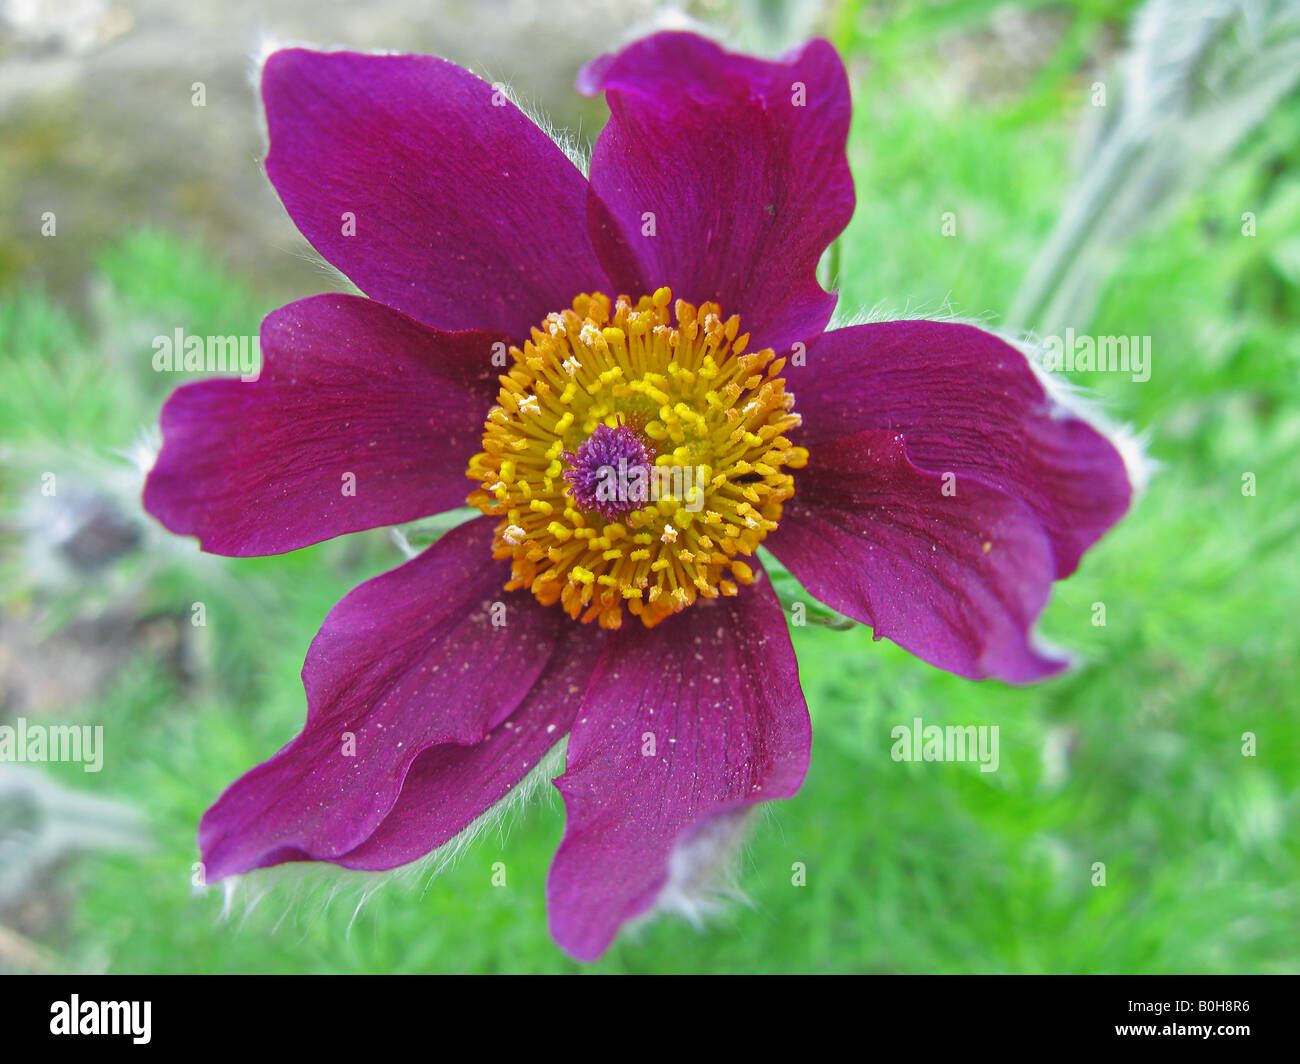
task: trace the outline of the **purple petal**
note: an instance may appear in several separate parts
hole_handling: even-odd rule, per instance
[[[543,607],[531,598],[519,599],[518,608],[545,612],[561,627],[549,663],[514,713],[479,742],[470,746],[443,744],[426,750],[412,765],[395,806],[366,841],[336,862],[347,867],[372,870],[393,868],[423,856],[461,832],[513,788],[570,729],[607,634],[596,626],[576,624],[555,608]]]
[[[413,762],[428,749],[444,743],[475,745],[514,713],[544,671],[558,641],[563,614],[539,607],[527,595],[502,591],[509,567],[491,559],[493,518],[479,518],[449,532],[417,558],[356,588],[330,612],[308,653],[302,674],[309,707],[305,730],[274,757],[236,781],[204,816],[198,836],[209,881],[284,861],[337,859],[368,839],[393,808]],[[493,602],[505,603],[505,626],[493,625]]]
[[[551,926],[556,941],[576,958],[590,961],[605,951],[623,922],[649,909],[668,880],[668,864],[676,847],[712,823],[756,802],[793,796],[804,778],[809,754],[810,726],[784,616],[766,579],[729,598],[704,600],[649,630],[635,623],[613,634],[598,664],[570,738],[566,773],[555,782],[566,803],[567,827],[547,883]]]
[[[945,486],[944,475],[920,470],[909,461],[904,437],[891,432],[869,431],[816,445],[797,480],[795,497],[786,503],[780,526],[765,543],[812,595],[850,617],[872,626],[876,637],[886,637],[935,666],[975,680],[994,675],[1014,683],[1032,682],[1065,666],[1040,654],[1030,644],[1028,631],[1049,597],[1053,573],[1052,549],[1041,526],[1027,506],[972,476],[958,475]]]
[[[201,381],[177,388],[162,410],[163,448],[144,488],[144,507],[174,533],[197,535],[204,551],[240,556],[281,553],[345,533],[411,520],[462,505],[468,493],[464,468],[481,443],[484,420],[494,398],[492,346],[504,337],[490,332],[439,333],[378,303],[349,295],[322,295],[290,304],[266,317],[261,332],[263,371],[255,383],[228,378]]]
[[[635,277],[616,262],[605,262],[620,289],[637,294],[668,284],[679,299],[719,302],[725,314],[740,314],[742,330],[753,334],[752,348],[771,347],[780,352],[817,337],[829,319],[836,298],[819,287],[814,273],[823,251],[848,223],[855,198],[845,150],[850,114],[849,84],[837,53],[826,41],[813,41],[775,62],[727,53],[710,41],[688,33],[669,32],[642,39],[616,55],[599,57],[579,74],[578,88],[588,94],[605,91],[611,115],[595,146],[590,170],[592,190],[607,209],[640,266]],[[648,215],[653,215],[654,236],[644,235]]]
[[[787,370],[787,381],[803,420],[800,442],[808,446],[871,429],[898,431],[906,437],[908,457],[923,469],[972,474],[1027,504],[1048,532],[1055,555],[1054,577],[1063,578],[1075,570],[1083,553],[1127,511],[1132,491],[1122,457],[1111,443],[1087,423],[1052,403],[1021,352],[998,338],[970,325],[922,321],[898,321],[858,326],[826,333],[807,354],[807,366]]]
[[[609,288],[587,233],[587,181],[560,149],[494,87],[447,61],[427,56],[387,56],[288,50],[273,53],[264,66],[262,86],[271,143],[265,169],[297,226],[318,251],[370,295],[441,329],[495,328],[521,339],[549,312],[567,308],[577,293]],[[355,235],[345,235],[346,214],[355,220]]]

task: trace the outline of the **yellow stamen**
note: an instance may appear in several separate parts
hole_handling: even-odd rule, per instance
[[[559,603],[572,618],[617,629],[625,608],[649,627],[703,597],[733,596],[755,576],[745,560],[780,520],[783,503],[794,494],[790,470],[803,467],[808,454],[784,436],[801,422],[778,374],[785,364],[770,349],[746,353],[749,337],[735,315],[725,320],[718,304],[690,305],[662,288],[636,301],[596,293],[580,295],[569,310],[549,315],[522,348],[512,348],[513,368],[502,377],[498,403],[487,416],[482,451],[470,461],[466,476],[480,485],[467,502],[500,520],[494,542],[494,557],[512,561],[507,589],[529,588],[543,605]],[[600,425],[634,431],[650,458],[652,495],[628,504],[617,520],[581,506],[563,476],[568,460]]]

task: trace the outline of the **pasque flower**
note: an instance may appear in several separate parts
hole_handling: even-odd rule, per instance
[[[773,62],[730,53],[691,33],[660,33],[593,61],[577,78],[581,92],[604,93],[611,113],[584,175],[499,89],[438,58],[283,50],[267,59],[261,80],[270,138],[266,172],[311,245],[367,295],[321,294],[274,311],[262,325],[263,375],[254,383],[213,379],[180,387],[162,410],[163,448],[145,486],[145,507],[174,532],[198,536],[204,550],[234,556],[275,554],[355,531],[409,521],[469,503],[482,511],[405,564],[356,588],[330,612],[306,657],[307,725],[282,751],[232,784],[203,818],[199,838],[209,880],[294,860],[374,870],[410,863],[458,834],[512,789],[566,734],[566,831],[548,879],[551,932],[578,959],[599,957],[624,923],[674,888],[682,856],[756,803],[793,796],[806,774],[811,730],[783,611],[754,551],[762,542],[816,597],[936,666],[966,677],[1029,683],[1062,668],[1029,634],[1052,586],[1127,508],[1131,487],[1118,451],[1090,425],[1054,404],[1019,350],[968,324],[897,320],[826,331],[836,300],[814,277],[820,256],[851,218],[855,195],[845,152],[851,105],[845,70],[831,45],[816,40]],[[625,491],[649,478],[664,491]]]

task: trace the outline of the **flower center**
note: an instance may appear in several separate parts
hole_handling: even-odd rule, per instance
[[[734,594],[754,577],[744,560],[780,520],[783,502],[794,494],[790,470],[803,467],[808,454],[783,435],[801,423],[779,374],[785,363],[770,350],[748,353],[737,315],[723,321],[717,304],[674,303],[668,287],[647,298],[613,300],[602,294],[580,295],[569,310],[549,314],[522,349],[510,349],[514,361],[486,423],[482,451],[471,460],[466,476],[480,484],[467,501],[487,514],[501,517],[494,542],[494,557],[513,561],[507,589],[529,588],[544,605],[559,602],[573,618],[619,628],[625,609],[649,626],[705,597]]]
[[[563,451],[560,456],[571,466],[563,475],[570,487],[569,494],[581,510],[595,511],[612,520],[647,502],[651,471],[649,450],[639,437],[628,427],[623,425],[614,428],[602,423],[597,425],[590,436],[575,452]]]

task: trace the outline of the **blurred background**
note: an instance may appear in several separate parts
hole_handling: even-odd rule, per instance
[[[551,788],[478,839],[437,875],[299,877],[243,899],[193,885],[196,822],[221,789],[298,732],[306,709],[298,674],[306,647],[330,606],[354,585],[403,561],[393,537],[383,529],[276,558],[235,560],[203,555],[140,512],[139,489],[162,401],[181,378],[152,371],[152,338],[163,333],[252,334],[271,308],[339,284],[296,233],[262,174],[254,59],[266,40],[441,54],[486,76],[589,142],[605,110],[570,89],[584,61],[648,29],[698,20],[739,48],[774,54],[815,33],[829,37],[846,57],[856,106],[849,146],[859,206],[826,269],[841,286],[841,314],[964,315],[1008,331],[1151,337],[1150,380],[1100,371],[1066,374],[1114,420],[1140,433],[1157,468],[1135,510],[1057,591],[1041,628],[1081,659],[1071,674],[1028,691],[945,676],[862,629],[794,628],[815,734],[811,775],[799,798],[775,807],[745,849],[741,882],[751,901],[700,931],[669,917],[621,938],[596,971],[1154,972],[1300,970],[1300,722],[1297,680],[1300,239],[1300,6],[1295,2],[745,2],[717,0],[670,11],[645,0],[374,0],[364,5],[197,0],[0,0],[0,723],[101,725],[104,767],[0,764],[0,970],[114,972],[525,972],[577,970],[547,938],[543,880],[564,823]],[[920,716],[928,723],[1000,726],[1001,767],[892,761],[890,729]],[[494,863],[506,862],[507,886],[491,886]]]

